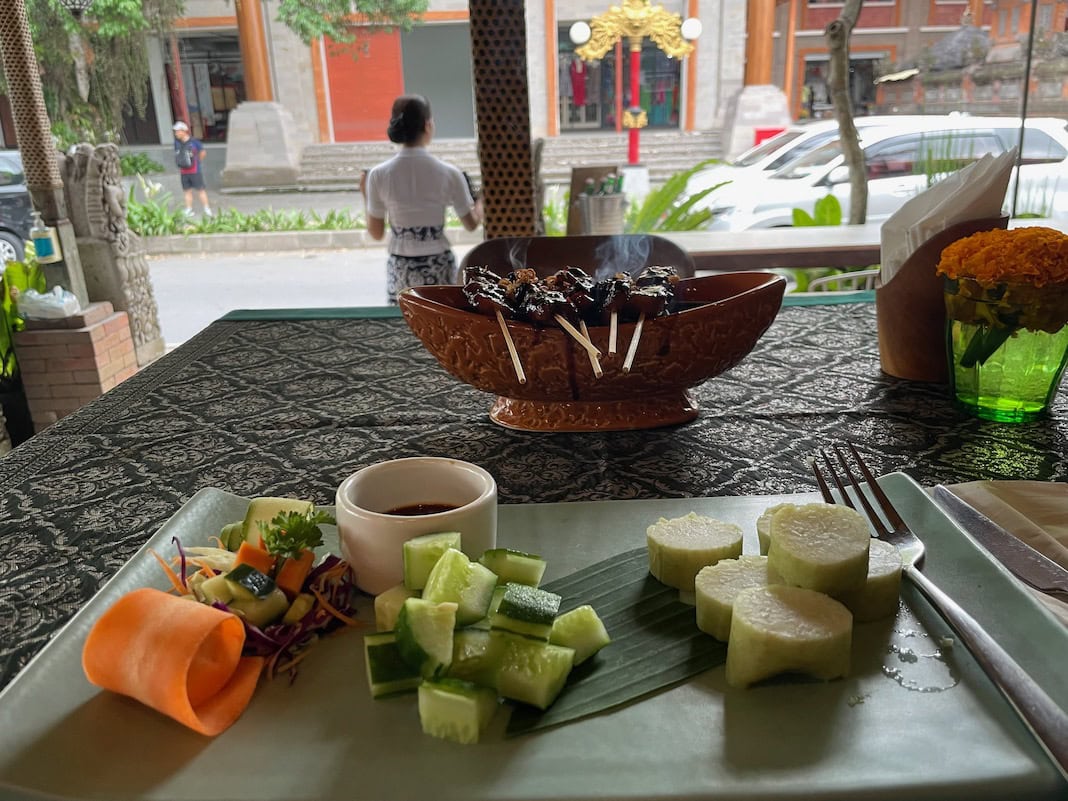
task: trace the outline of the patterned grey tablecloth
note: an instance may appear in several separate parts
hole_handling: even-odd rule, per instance
[[[501,429],[486,416],[492,398],[459,382],[439,368],[399,318],[219,321],[180,348],[0,460],[0,687],[4,687],[45,642],[154,531],[199,489],[211,486],[244,495],[297,495],[330,505],[339,481],[363,465],[413,455],[447,455],[485,465],[498,481],[501,503],[515,503],[790,493],[816,489],[806,462],[821,444],[845,436],[857,442],[879,472],[903,470],[923,484],[989,479],[1068,480],[1068,394],[1062,388],[1049,420],[1018,426],[984,423],[955,412],[943,387],[889,379],[879,372],[872,303],[785,308],[746,362],[695,390],[703,413],[692,424],[666,429],[596,434],[534,434]]]

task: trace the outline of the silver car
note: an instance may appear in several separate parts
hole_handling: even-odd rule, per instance
[[[902,125],[859,128],[868,179],[867,222],[883,222],[908,200],[948,174],[988,154],[999,154],[1019,144],[1021,125],[1019,118],[951,116],[902,119]],[[708,229],[734,231],[791,226],[794,208],[812,214],[817,201],[833,193],[847,213],[850,193],[848,172],[837,137],[770,174],[746,176],[710,193],[702,204],[715,212]],[[1064,119],[1028,118],[1023,139],[1019,191],[1015,191],[1015,169],[1005,207],[1009,212],[1015,195],[1015,216],[1048,216],[1068,204],[1068,124]]]

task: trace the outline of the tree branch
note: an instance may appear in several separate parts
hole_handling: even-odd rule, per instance
[[[863,155],[854,121],[849,89],[849,39],[860,13],[863,0],[846,0],[839,17],[827,25],[825,33],[830,55],[828,85],[839,129],[839,135],[845,162],[849,169],[850,181],[850,195],[849,224],[861,224],[865,222],[867,201],[867,178]]]

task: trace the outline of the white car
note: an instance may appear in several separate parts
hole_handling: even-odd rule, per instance
[[[771,173],[782,168],[791,162],[828,143],[837,140],[839,133],[838,121],[829,119],[798,123],[790,126],[780,133],[764,141],[731,160],[710,166],[694,175],[687,184],[687,193],[691,194],[726,181],[740,181],[749,176],[758,176]],[[891,125],[900,126],[907,120],[925,118],[908,116],[860,116],[853,121],[858,129]]]
[[[934,182],[986,154],[998,154],[1018,145],[1021,125],[1019,118],[950,116],[907,119],[902,126],[883,126],[859,129],[868,175],[867,222],[883,222],[909,199],[927,188]],[[815,203],[831,193],[838,198],[847,217],[850,197],[849,176],[837,137],[782,168],[764,176],[750,176],[714,190],[700,204],[714,210],[708,229],[734,231],[791,226],[794,208],[813,214]],[[1068,204],[1068,123],[1064,119],[1030,118],[1026,123],[1015,214],[1046,216]],[[1011,212],[1015,188],[1011,183],[1005,209]]]

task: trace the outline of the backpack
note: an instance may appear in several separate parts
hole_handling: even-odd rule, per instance
[[[187,169],[192,168],[195,164],[195,153],[191,141],[177,143],[175,150],[175,160],[176,164],[179,169]]]

